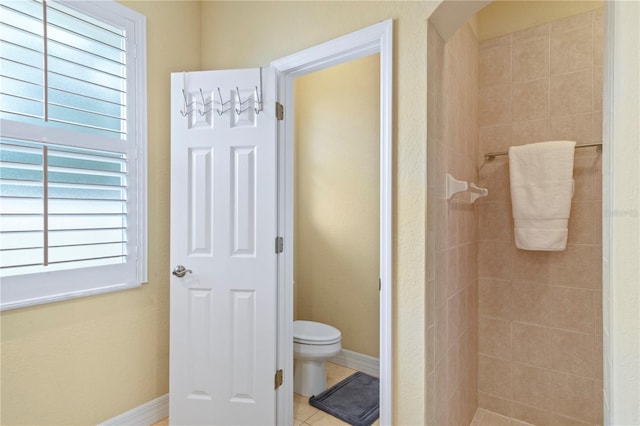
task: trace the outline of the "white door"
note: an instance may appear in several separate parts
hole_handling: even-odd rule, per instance
[[[183,274],[174,270],[170,285],[170,423],[186,425],[270,425],[276,422],[276,392],[274,388],[274,375],[276,371],[276,318],[277,310],[276,271],[277,204],[276,195],[277,159],[275,101],[275,73],[267,68],[238,70],[173,73],[171,80],[171,267],[182,265],[187,271]]]

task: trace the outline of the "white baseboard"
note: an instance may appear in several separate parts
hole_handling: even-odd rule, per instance
[[[101,423],[97,426],[149,426],[169,416],[169,395],[166,394]],[[379,359],[374,357],[344,349],[335,357],[330,359],[330,362],[359,371],[360,371],[375,377],[379,377]]]
[[[379,377],[379,359],[374,357],[344,349],[342,349],[340,353],[335,357],[331,358],[329,361],[333,363],[359,371],[375,377]]]
[[[98,425],[99,426],[149,426],[169,416],[169,394],[164,395],[110,419]]]

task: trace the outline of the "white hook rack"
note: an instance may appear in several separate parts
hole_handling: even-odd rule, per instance
[[[447,173],[446,176],[446,197],[448,201],[456,194],[462,192],[471,192],[470,196],[470,200],[473,204],[478,198],[484,197],[488,195],[488,189],[479,187],[473,183],[469,183],[465,181],[461,181],[454,178],[451,174]]]
[[[197,111],[199,115],[204,116],[214,110],[220,117],[233,108],[229,105],[232,103],[232,99],[225,101],[223,98],[219,87],[216,89],[218,100],[212,98],[207,101],[202,88],[199,89],[202,109],[198,108]],[[257,116],[262,110],[262,101],[258,87],[259,86],[254,86],[253,95],[255,97],[248,97],[243,100],[238,87],[235,88],[235,94],[237,98],[235,102],[237,106],[234,109],[236,114],[240,115],[252,107]],[[196,102],[186,103],[186,96],[183,91],[183,95],[185,99],[185,112],[180,111],[183,116],[185,116],[194,111],[192,109],[187,111],[187,107],[196,104]]]
[[[183,108],[179,111],[183,117],[186,117],[195,111],[201,116],[206,116],[209,112],[214,111],[220,116],[233,109],[238,116],[252,108],[257,116],[263,111],[262,90],[262,68],[260,68],[260,77],[259,86],[255,85],[251,94],[242,99],[240,90],[236,85],[234,93],[229,100],[224,101],[220,87],[216,87],[217,96],[216,100],[214,94],[207,100],[202,88],[199,88],[200,99],[201,103],[196,99],[188,103],[187,94],[184,88],[182,89],[183,99]],[[185,77],[183,72],[183,86],[185,86]],[[235,104],[235,108],[230,105]],[[232,99],[236,97],[237,95],[237,99]],[[201,108],[198,107],[200,103]]]

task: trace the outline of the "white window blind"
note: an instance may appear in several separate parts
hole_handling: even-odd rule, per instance
[[[2,118],[38,124],[45,121],[48,125],[112,137],[126,138],[126,38],[123,30],[99,21],[61,4],[28,0],[17,2],[4,2],[0,5],[2,12],[2,31],[0,52],[2,64]]]
[[[144,17],[114,2],[61,2],[24,0],[0,2],[0,118],[2,122],[0,145],[0,267],[2,308],[8,308],[137,286],[146,279],[146,106],[144,53]]]
[[[2,214],[0,250],[2,254],[0,265],[5,276],[54,270],[120,263],[125,262],[127,217],[126,196],[126,160],[122,154],[83,150],[3,139],[0,157],[2,164],[0,171],[2,190]]]

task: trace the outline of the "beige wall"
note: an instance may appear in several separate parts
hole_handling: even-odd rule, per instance
[[[168,388],[169,252],[169,150],[170,145],[169,72],[200,69],[200,2],[161,2],[127,2],[126,5],[147,16],[148,65],[149,253],[149,283],[138,289],[2,312],[1,317],[1,385],[2,391],[0,423],[4,425],[31,424],[49,425],[96,424],[167,393]]]
[[[394,19],[394,208],[393,284],[394,288],[394,424],[424,424],[424,377],[425,268],[426,148],[425,98],[426,88],[426,19],[440,2],[198,2],[132,2],[126,4],[148,16],[149,68],[150,284],[139,290],[3,313],[2,335],[2,423],[97,423],[167,392],[168,348],[169,194],[169,76],[170,71],[266,66],[273,60],[389,18]]]
[[[1,424],[93,424],[166,393],[168,372],[168,338],[169,202],[167,190],[169,182],[169,71],[266,65],[274,59],[387,18],[394,18],[394,118],[394,260],[394,400],[395,424],[425,424],[425,415],[425,348],[424,325],[429,314],[425,308],[425,290],[426,127],[425,123],[426,99],[426,19],[441,2],[340,2],[332,3],[300,2],[207,2],[203,3],[150,1],[126,3],[147,15],[149,43],[150,284],[138,290],[2,313],[2,411]],[[638,326],[617,318],[610,331],[614,336],[623,331],[637,334]],[[612,297],[612,311],[623,305],[628,310],[637,312],[637,302],[628,303],[623,294]],[[615,244],[629,254],[638,254],[637,245],[620,230],[620,237],[629,244]],[[622,381],[632,388],[638,381],[623,379],[625,372],[616,367],[615,387]],[[628,205],[638,207],[638,192],[628,197]],[[622,107],[634,101],[619,96],[614,103]],[[637,272],[625,284],[629,287],[637,286]],[[637,25],[624,29],[633,36],[637,35]],[[613,340],[612,351],[623,345]],[[639,63],[634,56],[630,71]],[[622,178],[627,172],[615,168]]]
[[[440,38],[433,25],[429,25],[428,40],[428,142],[428,185],[427,278],[427,425],[469,425],[477,408],[477,314],[478,298],[476,250],[477,236],[475,215],[477,208],[468,198],[468,193],[460,194],[448,201],[445,195],[445,174],[449,173],[457,179],[477,183],[477,172],[475,166],[478,139],[477,112],[478,90],[477,86],[478,46],[471,24],[467,22],[446,43]]]
[[[478,369],[479,406],[533,424],[571,424],[578,421],[594,424],[602,423],[602,224],[602,193],[601,154],[593,148],[576,149],[574,165],[575,192],[572,201],[567,250],[560,252],[528,251],[515,249],[509,190],[508,158],[504,156],[483,164],[483,152],[507,150],[509,146],[549,140],[575,140],[578,144],[602,141],[602,86],[603,8],[577,15],[480,43],[479,68],[480,184],[489,188],[489,196],[479,203],[478,273],[479,277],[479,361]]]
[[[554,1],[538,0],[520,1],[495,1],[478,12],[477,16],[478,40],[482,41],[501,36],[517,31],[533,27],[550,21],[564,18],[600,8],[603,4],[603,0],[589,0],[585,1],[573,0],[558,0]]]
[[[379,121],[379,55],[372,55],[295,79],[295,232],[294,277],[296,294],[295,305],[295,318],[332,324],[342,332],[342,348],[378,358],[379,348]]]
[[[389,18],[394,19],[394,173],[393,179],[394,219],[393,279],[394,295],[394,353],[394,424],[420,425],[425,423],[425,382],[424,378],[425,352],[425,294],[426,122],[425,118],[426,104],[426,19],[440,2],[348,2],[295,2],[207,2],[202,5],[203,32],[202,65],[204,69],[264,66],[276,59]]]

